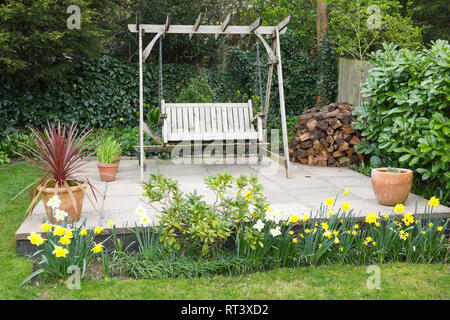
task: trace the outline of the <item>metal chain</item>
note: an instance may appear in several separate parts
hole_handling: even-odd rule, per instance
[[[163,99],[163,79],[162,60],[162,38],[160,38],[159,41],[159,73],[158,92],[158,104],[161,109],[161,102]]]
[[[257,41],[256,46],[256,71],[257,75],[256,80],[258,83],[259,94],[260,102],[261,107],[263,104],[264,99],[263,95],[262,84],[261,65],[260,52],[259,48],[259,44]]]

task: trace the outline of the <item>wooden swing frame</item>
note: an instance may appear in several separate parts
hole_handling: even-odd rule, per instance
[[[279,92],[283,147],[284,157],[278,155],[273,153],[261,145],[260,148],[269,157],[281,164],[286,170],[286,177],[289,178],[289,161],[288,144],[283,81],[281,57],[280,40],[280,34],[284,34],[291,19],[291,15],[275,26],[262,26],[262,19],[258,18],[250,26],[240,26],[230,25],[232,17],[229,13],[221,26],[202,25],[203,14],[199,15],[194,25],[171,25],[170,13],[168,13],[165,25],[145,24],[141,24],[139,14],[136,15],[136,23],[128,25],[129,32],[138,33],[139,45],[139,153],[141,176],[141,180],[143,180],[144,173],[144,132],[158,142],[159,139],[152,134],[144,121],[143,102],[143,64],[150,54],[157,40],[162,36],[169,34],[189,34],[190,39],[197,34],[215,35],[216,40],[223,35],[239,35],[243,38],[249,35],[255,35],[262,43],[268,55],[268,75],[263,115],[261,119],[263,131],[262,135],[265,142],[267,138],[266,132],[273,72],[275,63],[277,68]],[[147,151],[155,152],[160,151],[171,151],[173,146],[163,145],[145,147]],[[156,34],[147,46],[143,49],[143,33],[152,33]],[[271,45],[268,44],[264,36],[271,41]],[[266,142],[261,144],[267,146]]]

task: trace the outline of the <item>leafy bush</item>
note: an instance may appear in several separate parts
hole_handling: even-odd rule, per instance
[[[357,117],[355,128],[360,130],[367,139],[357,146],[357,152],[365,154],[376,154],[393,159],[398,158],[400,165],[414,170],[421,175],[422,180],[438,180],[443,188],[450,189],[450,125],[449,113],[450,89],[450,47],[448,41],[438,40],[428,49],[418,52],[405,49],[398,49],[392,44],[384,44],[384,51],[379,50],[371,55],[371,67],[367,81],[362,87],[363,96],[370,100],[363,103],[355,109],[354,113]]]
[[[214,95],[215,97],[214,91],[209,84],[207,77],[204,73],[200,73],[199,75],[191,79],[189,84],[186,88],[182,90],[176,102],[195,103],[205,103],[214,101]]]

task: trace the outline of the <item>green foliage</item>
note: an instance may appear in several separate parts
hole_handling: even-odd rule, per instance
[[[283,20],[290,15],[292,16],[291,21],[288,27],[291,30],[299,37],[303,39],[305,47],[311,49],[315,49],[316,43],[315,33],[317,12],[316,7],[317,0],[252,0],[247,2],[247,6],[241,15],[241,21],[245,24],[249,24],[259,17],[261,17],[263,21],[263,25],[277,25]]]
[[[95,56],[100,53],[105,24],[98,18],[105,13],[113,0],[104,1],[90,0],[66,0],[62,1],[44,0],[35,1],[21,0],[8,0],[3,2],[0,8],[0,69],[4,72],[29,83],[42,80],[47,82],[63,80],[73,69],[83,58]],[[66,21],[70,15],[65,12],[70,5],[77,5],[80,9],[81,29],[67,29]]]
[[[0,151],[0,165],[3,164],[10,163],[10,159],[6,153],[2,151]]]
[[[194,78],[192,78],[188,86],[182,90],[176,102],[193,103],[203,103],[212,102],[215,96],[214,91],[211,87],[205,74],[201,73]]]
[[[422,27],[423,38],[426,43],[440,39],[450,40],[450,25],[448,19],[448,0],[416,0],[408,3],[412,12],[412,18],[416,24]]]
[[[384,154],[392,158],[397,158],[401,166],[413,169],[420,174],[423,180],[434,180],[439,181],[443,188],[450,189],[450,159],[448,151],[450,147],[450,124],[448,103],[450,99],[450,85],[448,81],[450,74],[450,47],[447,41],[438,40],[428,49],[418,52],[405,49],[397,49],[394,44],[384,45],[384,51],[379,50],[371,56],[371,66],[368,78],[362,89],[363,95],[370,100],[357,107],[354,112],[358,120],[355,126],[367,139],[356,148],[359,153],[369,154],[373,153]]]
[[[66,84],[54,83],[46,87],[38,86],[25,86],[21,83],[5,76],[0,80],[3,84],[0,89],[0,135],[6,135],[14,131],[13,126],[24,126],[43,127],[47,120],[54,124],[59,120],[63,123],[77,122],[80,127],[99,127],[103,128],[126,127],[138,127],[138,70],[137,65],[128,65],[108,56],[100,59],[82,63],[72,78]],[[165,90],[163,95],[167,101],[176,101],[180,90],[186,86],[192,75],[197,73],[194,65],[178,65],[166,64],[163,68]],[[144,103],[145,120],[150,111],[156,107],[158,94],[157,80],[158,66],[150,64],[144,64]]]
[[[99,163],[106,164],[110,164],[116,161],[121,154],[122,150],[120,143],[113,138],[112,136],[108,135],[99,140],[97,152],[97,159]]]
[[[411,17],[411,12],[407,10],[406,14],[402,15],[402,6],[398,0],[357,0],[353,1],[343,0],[328,0],[329,12],[329,28],[330,36],[336,47],[337,53],[342,56],[350,56],[357,60],[364,60],[370,52],[379,49],[383,42],[392,42],[402,47],[416,49],[422,46],[421,40],[422,40],[420,28],[414,25]],[[380,15],[380,28],[370,28],[374,21],[373,18],[377,12],[373,10],[371,6],[378,6]]]

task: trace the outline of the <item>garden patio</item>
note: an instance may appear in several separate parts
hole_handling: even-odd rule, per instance
[[[170,160],[147,159],[144,181],[155,171],[166,175],[179,181],[182,191],[187,193],[195,191],[205,196],[206,202],[211,203],[216,199],[213,192],[206,188],[203,181],[205,177],[225,170],[236,176],[243,174],[257,174],[266,194],[274,209],[288,215],[294,214],[301,215],[317,211],[326,198],[338,196],[336,208],[349,201],[355,216],[362,218],[373,212],[381,215],[393,215],[393,207],[379,205],[372,190],[370,177],[343,167],[314,167],[292,162],[291,178],[286,179],[284,169],[267,157],[258,165],[256,157],[237,159],[243,164],[222,164],[224,159],[204,159],[202,164],[177,164]],[[158,225],[157,212],[158,208],[149,204],[142,194],[142,190],[138,160],[129,158],[121,160],[120,169],[114,182],[102,182],[99,177],[96,161],[89,161],[83,175],[87,177],[99,191],[97,207],[97,212],[89,201],[85,200],[82,216],[78,225],[86,218],[86,226],[90,228],[100,225],[104,228],[103,234],[111,234],[112,227],[108,225],[108,221],[113,221],[120,235],[133,233],[132,228],[139,223],[139,215],[135,213],[137,206],[142,205],[153,220],[150,224]],[[42,222],[47,220],[41,200],[33,213],[26,218],[15,234],[18,254],[28,253],[33,247],[27,239],[30,233],[40,231]],[[406,212],[416,212],[419,217],[429,200],[411,193],[404,204]],[[450,217],[450,208],[440,204],[432,211],[439,216]],[[350,191],[349,195],[342,194],[346,187]],[[203,160],[193,158],[196,163]]]

